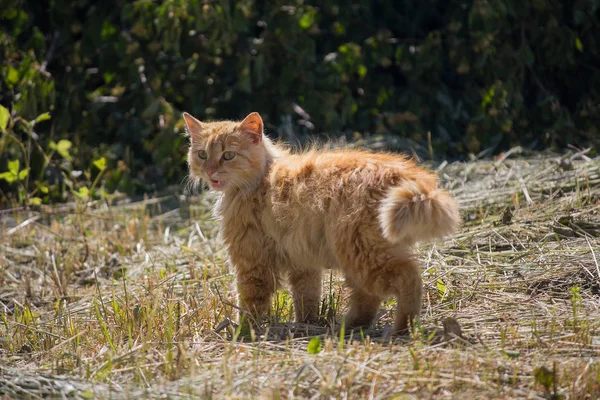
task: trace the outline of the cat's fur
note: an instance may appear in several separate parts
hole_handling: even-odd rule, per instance
[[[188,159],[190,176],[195,183],[202,180],[222,193],[214,209],[221,220],[221,232],[236,274],[240,307],[258,316],[268,314],[272,295],[286,276],[291,286],[297,321],[312,321],[317,318],[322,286],[322,269],[335,268],[343,272],[352,291],[346,323],[349,327],[370,326],[383,298],[394,294],[397,298],[396,331],[405,331],[412,319],[420,314],[422,291],[421,271],[410,251],[410,246],[417,241],[442,237],[455,231],[460,221],[457,205],[447,192],[437,187],[435,175],[403,156],[355,150],[313,150],[294,154],[264,137],[262,120],[257,113],[250,114],[242,121],[201,122],[184,112],[190,139]]]

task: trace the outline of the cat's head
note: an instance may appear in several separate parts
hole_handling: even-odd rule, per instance
[[[183,114],[190,140],[188,156],[188,162],[190,177],[193,182],[205,181],[213,190],[222,191],[233,189],[250,189],[256,186],[259,179],[265,174],[267,152],[264,142],[269,140],[263,137],[263,122],[259,114],[255,112],[250,114],[242,122],[230,121],[202,122],[187,113]]]

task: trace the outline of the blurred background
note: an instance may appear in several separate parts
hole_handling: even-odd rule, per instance
[[[534,150],[597,146],[600,141],[600,0],[496,0],[330,1],[174,0],[170,1],[0,0],[0,207],[5,208],[16,204],[33,206],[66,200],[73,196],[110,198],[115,192],[133,195],[180,186],[186,171],[182,110],[202,119],[240,119],[253,110],[263,115],[268,136],[299,144],[316,137],[415,153],[422,159],[438,162],[492,156],[518,145]]]

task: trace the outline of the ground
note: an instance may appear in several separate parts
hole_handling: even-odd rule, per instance
[[[0,216],[0,398],[325,398],[335,398],[594,399],[600,397],[600,158],[590,159],[585,153],[521,155],[510,152],[492,160],[440,165],[437,170],[444,185],[458,198],[464,222],[460,232],[444,241],[418,246],[425,286],[422,322],[408,337],[389,336],[395,302],[383,303],[376,327],[366,332],[347,332],[334,322],[345,312],[347,294],[340,276],[331,273],[324,283],[323,324],[309,326],[290,323],[291,299],[285,290],[274,299],[275,322],[249,335],[237,330],[233,280],[210,213],[211,196],[183,197],[168,195],[129,203],[125,201],[77,203],[34,211],[5,210]]]

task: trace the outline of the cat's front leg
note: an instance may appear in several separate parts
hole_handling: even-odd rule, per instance
[[[250,313],[250,318],[257,322],[269,316],[271,302],[271,298],[277,288],[277,278],[271,269],[262,265],[254,265],[253,267],[241,266],[237,266],[236,269],[238,296],[238,301],[240,309],[240,321],[246,313]]]
[[[289,275],[289,279],[293,295],[293,302],[296,322],[304,322],[308,323],[317,321],[319,316],[319,304],[321,299],[322,285],[322,270],[304,270],[302,271],[292,270]]]
[[[279,287],[280,273],[277,268],[273,244],[260,228],[258,224],[250,224],[246,225],[238,224],[233,222],[224,225],[222,233],[229,248],[229,257],[235,273],[238,296],[238,303],[240,314],[240,321],[253,322],[258,323],[269,315],[271,304],[271,297]]]
[[[273,246],[268,243],[265,235],[257,229],[247,228],[243,236],[229,245],[229,252],[230,258],[235,270],[238,294],[238,302],[240,309],[240,321],[245,313],[249,313],[249,319],[258,322],[269,315],[271,298],[280,284],[280,271],[276,268],[275,257],[272,251]]]

